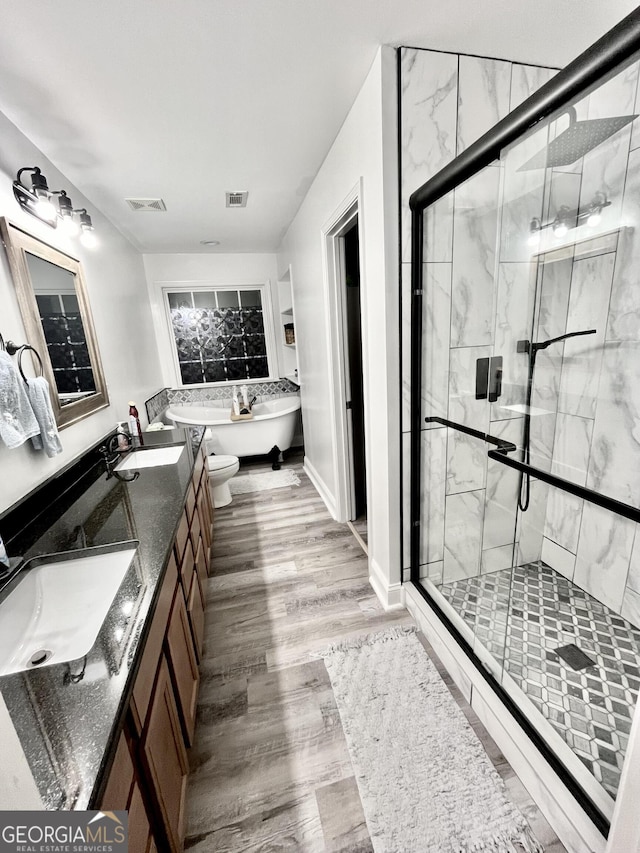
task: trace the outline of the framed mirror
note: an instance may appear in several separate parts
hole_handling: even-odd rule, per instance
[[[109,405],[109,401],[93,324],[82,267],[79,261],[25,232],[4,218],[0,218],[0,231],[7,253],[28,342],[42,358],[44,375],[50,386],[51,402],[59,430]]]

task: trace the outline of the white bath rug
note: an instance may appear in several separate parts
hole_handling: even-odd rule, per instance
[[[287,486],[300,485],[300,480],[296,473],[290,469],[281,469],[283,470],[272,471],[256,474],[246,474],[233,477],[229,482],[230,490],[232,494],[241,494],[278,488]]]
[[[478,739],[411,628],[394,628],[382,633],[338,644],[322,652],[330,678],[342,721],[374,851],[378,853],[544,853],[520,810],[507,799],[504,785]]]

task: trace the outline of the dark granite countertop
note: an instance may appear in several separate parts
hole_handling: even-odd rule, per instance
[[[8,708],[46,809],[85,809],[95,805],[93,801],[123,723],[137,669],[175,533],[181,517],[195,459],[203,434],[203,429],[179,430],[144,433],[145,447],[167,444],[184,444],[184,451],[176,464],[141,469],[138,477],[130,482],[107,476],[103,465],[97,463],[56,507],[55,501],[15,540],[28,544],[23,553],[24,558],[136,540],[137,550],[92,648],[85,658],[0,677],[0,692]]]

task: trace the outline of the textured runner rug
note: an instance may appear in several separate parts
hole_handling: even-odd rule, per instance
[[[300,485],[300,480],[296,473],[288,468],[276,471],[269,471],[262,473],[255,474],[237,475],[229,481],[230,490],[232,494],[241,494],[265,490],[294,485]]]
[[[321,653],[327,667],[343,725],[371,839],[375,853],[544,853],[520,810],[508,800],[504,786],[480,742],[411,628],[394,628],[384,632],[331,646]]]

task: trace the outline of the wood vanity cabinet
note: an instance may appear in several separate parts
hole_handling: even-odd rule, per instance
[[[199,681],[198,663],[201,658],[205,627],[204,606],[212,532],[212,509],[205,456],[202,450],[196,461],[184,508],[165,573],[134,686],[125,725],[118,742],[112,767],[99,806],[106,810],[129,809],[129,853],[177,852],[182,850],[185,828],[185,798],[188,769],[187,749],[193,741]]]

